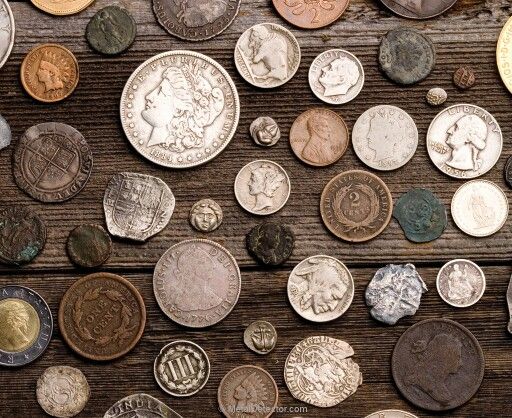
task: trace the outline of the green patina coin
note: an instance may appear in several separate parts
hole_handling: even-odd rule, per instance
[[[121,53],[130,47],[134,40],[136,35],[136,22],[126,9],[117,6],[107,6],[96,13],[89,22],[86,29],[86,36],[88,41],[92,48],[101,53],[107,55],[116,55]]]
[[[110,256],[112,249],[112,242],[110,237],[102,226],[93,224],[88,225],[81,225],[70,232],[67,242],[67,251],[70,258],[73,263],[83,267],[96,267],[102,265]]]
[[[418,243],[430,242],[440,237],[447,226],[447,217],[446,210],[443,204],[430,190],[422,189],[412,189],[400,197],[395,206],[393,213],[394,218],[398,221],[404,232],[408,240]]]

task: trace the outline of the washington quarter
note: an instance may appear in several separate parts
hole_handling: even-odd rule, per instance
[[[2,68],[8,59],[12,50],[14,44],[15,34],[15,23],[13,15],[11,9],[7,0],[0,0],[0,68]]]
[[[157,418],[184,418],[165,404],[159,400],[149,395],[142,393],[137,393],[128,396],[118,401],[110,407],[103,417],[104,418]]]
[[[266,321],[258,320],[251,323],[244,331],[244,344],[251,350],[259,354],[268,354],[275,348],[277,341],[277,333],[273,325]]]
[[[376,412],[369,415],[365,418],[418,418],[418,417],[408,412],[399,410],[383,410]]]
[[[463,308],[471,306],[478,302],[483,295],[486,287],[486,281],[485,276],[481,268],[470,260],[460,259],[456,259],[445,264],[438,273],[436,284],[439,295],[446,303],[455,307]]]
[[[262,23],[254,26],[245,31],[238,40],[235,50],[235,64],[240,74],[248,83],[261,88],[272,88],[280,86],[289,81],[295,74],[299,67],[301,59],[301,53],[298,41],[290,31],[279,25],[270,23]]]

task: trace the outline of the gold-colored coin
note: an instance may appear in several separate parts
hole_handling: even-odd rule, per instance
[[[55,15],[69,15],[77,13],[85,9],[95,1],[93,0],[31,0],[32,4],[38,8],[50,14]]]
[[[500,74],[503,81],[508,90],[512,93],[512,16],[506,23],[503,28],[498,41],[496,54],[497,56],[497,63]]]
[[[36,311],[30,304],[23,300],[12,298],[8,298],[0,301],[0,350],[11,353],[24,351],[33,345],[37,339],[40,331],[40,322],[39,317]]]

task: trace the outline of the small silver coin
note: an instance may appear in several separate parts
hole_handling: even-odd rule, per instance
[[[500,187],[490,181],[482,180],[474,180],[466,183],[459,188],[455,193],[452,199],[451,206],[451,213],[455,223],[462,231],[469,235],[476,237],[484,237],[492,235],[500,230],[507,220],[509,209],[507,197]]]
[[[104,414],[103,418],[184,418],[159,400],[149,395],[142,393],[137,393],[128,396],[120,400],[111,406],[108,411]]]
[[[427,103],[432,106],[439,106],[445,103],[448,97],[447,93],[444,89],[440,88],[432,88],[427,92],[426,99]]]
[[[366,418],[418,418],[418,417],[408,412],[400,410],[380,410],[382,411],[375,412],[367,416]]]
[[[251,323],[244,331],[244,344],[251,350],[259,354],[268,354],[275,348],[277,341],[277,333],[273,325],[267,321],[259,320]]]
[[[12,137],[10,127],[6,120],[0,114],[0,150],[4,149],[5,148],[10,145]]]
[[[195,203],[190,210],[189,219],[190,224],[197,230],[201,232],[211,232],[217,229],[221,225],[223,218],[223,213],[219,204],[211,199],[202,199]]]
[[[0,0],[0,68],[2,68],[8,59],[12,50],[14,44],[15,36],[15,23],[13,15],[11,9],[7,0]]]
[[[273,118],[264,116],[256,119],[251,123],[250,128],[250,133],[252,138],[256,144],[261,146],[270,147],[276,144],[279,140],[281,136],[280,128]]]
[[[481,268],[470,260],[462,259],[455,259],[445,264],[440,270],[437,277],[436,284],[439,295],[445,302],[452,306],[462,308],[468,307],[473,305],[479,301],[485,292],[486,284],[485,276]]]
[[[335,105],[347,103],[351,101],[357,97],[364,86],[365,76],[363,66],[356,56],[347,51],[340,49],[332,49],[322,53],[316,57],[309,69],[309,85],[314,94],[323,102]]]
[[[512,333],[512,277],[511,277],[507,292],[507,303],[509,312],[509,316],[508,331],[511,335]]]

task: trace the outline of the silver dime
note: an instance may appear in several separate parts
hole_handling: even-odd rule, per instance
[[[452,306],[462,308],[471,306],[478,302],[485,292],[486,284],[485,275],[478,265],[469,260],[463,259],[455,259],[445,264],[440,270],[437,277],[436,284],[439,295],[445,302]]]
[[[211,232],[217,229],[221,225],[223,218],[223,213],[219,204],[211,199],[202,199],[195,203],[192,207],[189,214],[189,222],[195,229],[201,232]]]
[[[369,415],[365,418],[416,418],[418,417],[408,412],[399,410],[382,410],[377,412],[376,412]]]
[[[10,127],[6,120],[0,115],[0,150],[4,149],[5,148],[10,145],[12,137]]]
[[[354,295],[354,283],[351,273],[343,263],[332,257],[324,255],[316,255],[301,261],[293,270],[288,278],[287,292],[290,303],[295,311],[305,319],[315,322],[326,322],[336,319],[345,313],[351,305]]]
[[[509,315],[508,332],[512,334],[512,277],[511,277],[507,292],[507,302],[509,313]]]
[[[427,92],[426,99],[427,103],[432,106],[439,106],[445,103],[448,97],[447,93],[444,89],[440,88],[432,88]]]
[[[222,246],[210,240],[194,239],[180,242],[169,248],[162,256],[156,265],[153,277],[153,287],[156,300],[163,312],[171,319],[181,325],[193,328],[203,328],[216,324],[227,316],[238,302],[241,286],[241,274],[237,263],[233,256]]]
[[[363,378],[358,365],[351,357],[355,354],[352,348],[347,342],[325,336],[315,336],[304,339],[293,348],[287,357],[284,369],[284,376],[285,382],[293,397],[304,402],[320,407],[331,407],[338,404],[353,394],[362,383]]]
[[[369,284],[366,290],[365,296],[367,305],[372,308],[370,312],[373,318],[388,325],[395,325],[400,318],[414,315],[418,309],[420,305],[422,294],[427,292],[427,286],[418,273],[413,264],[399,265],[391,264],[378,270]]]
[[[162,348],[154,363],[154,372],[155,378],[158,384],[163,390],[171,395],[178,397],[184,397],[193,395],[202,389],[208,380],[210,372],[210,365],[208,357],[202,348],[193,342],[182,340],[178,340],[170,343]]]
[[[272,88],[280,86],[289,81],[295,74],[299,67],[301,59],[301,53],[298,41],[290,31],[279,25],[271,23],[263,23],[254,26],[245,31],[237,42],[234,55],[236,66],[240,74],[248,83],[261,88]]]
[[[363,66],[356,56],[347,51],[340,49],[332,49],[322,53],[316,57],[309,69],[309,85],[315,95],[321,100],[326,103],[337,105],[347,103],[356,98],[364,86],[365,76]]]
[[[452,177],[462,179],[470,179],[478,177],[486,173],[494,167],[501,154],[503,143],[502,132],[498,123],[492,115],[484,109],[470,104],[458,104],[445,109],[436,116],[430,125],[427,135],[427,149],[432,162],[443,172]]]
[[[507,220],[509,210],[507,197],[501,189],[495,184],[489,181],[483,180],[474,180],[464,184],[457,190],[452,199],[451,206],[451,210],[452,216],[457,226],[464,232],[469,235],[476,237],[484,237],[492,235],[501,229]]]
[[[269,160],[256,160],[244,166],[239,172],[235,180],[234,188],[237,201],[244,209],[253,214],[258,215],[268,215],[279,211],[286,203],[290,195],[291,187],[290,180],[285,170],[278,164]]]
[[[273,118],[264,116],[256,119],[251,123],[250,128],[250,133],[252,138],[257,145],[268,147],[275,145],[279,140],[281,136],[280,128]]]
[[[142,393],[137,393],[128,396],[120,400],[110,407],[108,411],[104,414],[103,418],[184,418],[162,402],[152,396]]]
[[[277,333],[273,325],[266,321],[258,320],[251,323],[244,331],[244,343],[249,349],[259,354],[268,354],[275,348],[277,341]]]
[[[408,113],[397,107],[389,105],[378,105],[367,110],[357,120],[352,131],[352,143],[357,156],[364,163],[371,168],[384,171],[395,170],[406,164],[415,154],[418,144],[418,131],[415,123]]]
[[[140,154],[154,163],[171,168],[186,168],[204,164],[219,155],[230,142],[236,130],[239,119],[240,107],[237,89],[231,78],[224,68],[211,58],[195,52],[178,50],[166,52],[152,57],[136,69],[126,84],[121,98],[120,107],[122,126],[129,141]]]
[[[7,0],[0,0],[0,68],[2,68],[8,59],[12,50],[14,44],[15,34],[15,24],[13,15],[11,9]]]

